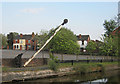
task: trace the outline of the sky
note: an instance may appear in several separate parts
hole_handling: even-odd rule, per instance
[[[78,34],[86,35],[90,35],[90,37],[92,40],[96,40],[96,39],[100,40],[101,34],[105,33],[103,25],[105,19],[106,20],[114,19],[115,15],[116,17],[118,13],[118,3],[116,2],[3,2],[2,5],[2,33],[7,34],[10,32],[16,32],[26,34],[30,34],[33,32],[38,33],[42,30],[48,30],[48,32],[51,28],[55,28],[61,24],[66,17],[69,21],[64,27],[68,28],[69,29],[75,33],[73,34],[80,35]]]

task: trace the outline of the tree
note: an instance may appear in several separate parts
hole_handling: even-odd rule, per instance
[[[88,53],[93,54],[95,52],[97,44],[95,43],[97,42],[90,41],[89,42],[86,48],[87,52],[90,52]]]
[[[48,45],[48,48],[52,51],[57,53],[61,53],[64,54],[62,53],[70,54],[74,54],[78,53],[78,52],[80,48],[78,44],[77,43],[77,39],[75,35],[74,35],[72,31],[66,28],[62,28],[55,36],[50,42]]]
[[[104,36],[108,36],[112,34],[111,33],[116,27],[117,29],[117,22],[116,21],[111,19],[110,21],[105,20],[103,25],[105,29],[106,32],[105,32]]]
[[[10,49],[13,49],[13,38],[14,40],[15,36],[20,35],[16,32],[9,32],[11,33],[7,34],[7,37],[8,41],[7,41]]]
[[[0,34],[0,40],[2,44],[3,47],[6,47],[7,45],[7,38],[4,34]]]
[[[37,47],[41,47],[45,42],[48,38],[47,35],[48,35],[48,31],[44,30],[42,30],[38,33],[40,34],[36,33],[35,38],[37,40],[37,44],[39,44],[39,46]]]
[[[116,37],[111,36],[107,37],[103,37],[103,39],[102,39],[104,43],[103,44],[100,48],[100,53],[104,54],[102,55],[111,56],[118,56],[118,38]]]
[[[105,29],[105,33],[102,39],[104,43],[103,44],[99,49],[100,49],[100,53],[104,55],[106,55],[109,56],[107,55],[113,56],[117,56],[118,54],[118,38],[120,37],[113,35],[112,36],[112,32],[118,27],[117,23],[118,25],[117,21],[111,19],[110,21],[105,20],[103,25]]]

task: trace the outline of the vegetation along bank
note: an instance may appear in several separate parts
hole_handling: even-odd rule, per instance
[[[36,79],[50,77],[58,76],[62,76],[74,74],[84,74],[96,72],[102,71],[102,72],[110,70],[119,69],[120,69],[119,65],[118,67],[118,62],[111,62],[95,63],[84,63],[78,62],[80,63],[74,63],[74,65],[71,65],[71,63],[56,63],[55,65],[53,64],[55,66],[52,66],[53,68],[51,68],[51,65],[47,66],[43,66],[45,67],[49,67],[43,70],[39,68],[35,67],[35,68],[38,68],[33,70],[32,68],[30,71],[30,67],[26,67],[26,70],[22,70],[24,68],[19,69],[21,70],[16,71],[10,71],[9,72],[10,68],[4,69],[6,68],[3,68],[2,79],[3,81],[2,82],[18,81],[23,81],[31,79]]]

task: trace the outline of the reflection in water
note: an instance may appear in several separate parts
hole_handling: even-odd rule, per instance
[[[120,84],[120,79],[119,81],[120,77],[119,71],[120,71],[120,70],[114,70],[112,71],[108,71],[104,73],[100,72],[86,74],[84,75],[72,75],[60,77],[51,78],[47,78],[34,80],[30,80],[18,83],[21,84],[25,83],[26,84],[26,83],[33,84],[41,84],[39,83],[43,84],[45,83],[46,84],[57,84],[55,83],[60,84],[66,83],[70,84],[68,83],[72,84],[70,83],[77,84],[75,83],[80,84]],[[19,84],[17,83],[19,82],[15,83],[13,84]]]
[[[103,79],[99,79],[91,81],[80,83],[83,84],[96,84],[94,83],[99,84],[103,84],[107,83],[108,79],[107,78],[105,79],[104,77]]]
[[[105,83],[109,80],[104,78],[102,79],[100,79],[92,81],[90,82],[101,82]]]

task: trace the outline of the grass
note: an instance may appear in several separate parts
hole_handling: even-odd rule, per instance
[[[2,69],[1,70],[5,72],[9,71],[10,68],[8,67],[2,67]]]
[[[84,62],[77,62],[79,63],[74,63],[73,66],[72,65],[72,63],[61,63],[59,64],[59,68],[70,67],[81,66],[81,65],[88,66],[93,66],[94,67],[98,65],[99,64],[101,64],[105,66],[110,65],[115,65],[119,63],[117,62],[101,62],[103,63],[92,62],[88,63]]]
[[[59,64],[59,68],[71,67],[75,68],[73,69],[75,70],[77,74],[82,74],[80,73],[84,74],[90,72],[99,71],[103,71],[104,72],[106,67],[109,66],[113,66],[118,64],[118,62],[104,62],[100,63],[94,62],[87,63],[83,62],[77,62],[79,63],[74,63],[74,64],[72,67],[72,64],[70,63],[61,63]]]
[[[59,63],[58,68],[62,68],[71,67],[79,67],[84,66],[88,68],[92,68],[100,66],[105,66],[103,67],[109,66],[113,66],[118,64],[118,62],[106,62],[100,63],[92,62],[88,63],[82,62],[77,62],[79,63],[74,63],[72,66],[72,63]],[[18,68],[6,67],[2,67],[2,71],[5,72],[13,72],[26,71],[32,71],[45,70],[46,68],[44,70],[44,67],[49,67],[48,65],[43,65],[45,66],[32,67]],[[47,69],[48,69],[49,68],[47,68]]]

